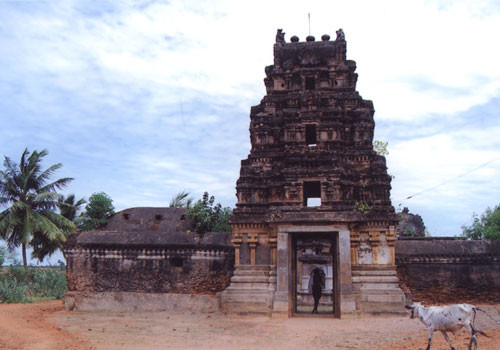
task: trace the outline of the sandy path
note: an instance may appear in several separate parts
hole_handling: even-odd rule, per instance
[[[275,350],[279,349],[294,350],[323,349],[346,350],[350,349],[371,350],[390,350],[425,349],[427,342],[427,333],[420,322],[406,317],[371,317],[356,319],[297,318],[285,319],[251,316],[227,316],[216,313],[193,314],[176,312],[138,313],[95,312],[62,312],[62,303],[57,301],[32,304],[0,305],[0,349],[61,350],[65,349],[80,350],[160,350],[168,349]],[[500,350],[500,305],[493,306],[481,305],[495,318],[496,322],[479,313],[476,325],[490,333],[492,338],[479,337],[479,350]],[[451,338],[457,350],[467,349],[468,336],[464,331]],[[449,350],[441,334],[435,333],[432,350]]]
[[[4,350],[65,350],[69,349],[76,350],[85,350],[94,349],[90,345],[77,339],[68,333],[63,331],[52,322],[47,321],[47,317],[62,309],[62,301],[51,301],[28,304],[0,304],[0,349]]]
[[[144,313],[121,313],[99,312],[97,313],[74,313],[58,316],[55,321],[66,331],[88,340],[99,350],[149,350],[172,349],[271,350],[284,349],[288,350],[321,349],[337,350],[360,349],[373,350],[402,349],[425,349],[427,344],[427,332],[421,323],[408,317],[372,317],[356,319],[303,318],[281,319],[251,316],[228,316],[220,314],[200,314],[172,312]],[[500,306],[484,306],[484,308],[495,317],[497,324],[484,315],[479,315],[476,324],[480,329],[489,330],[493,338],[479,337],[479,350],[500,350]],[[450,335],[457,350],[467,349],[468,336],[464,331],[455,336]],[[435,333],[432,350],[449,350],[449,347],[440,333]]]

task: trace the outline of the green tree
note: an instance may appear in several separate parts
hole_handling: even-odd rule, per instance
[[[389,154],[388,149],[387,151],[388,146],[388,142],[384,142],[377,140],[376,139],[373,143],[373,148],[377,155],[385,156]]]
[[[171,199],[171,201],[169,205],[170,208],[184,208],[188,209],[192,207],[193,200],[190,196],[189,198],[189,193],[184,191],[182,191],[178,193]]]
[[[196,230],[199,234],[203,234],[207,232],[231,232],[231,227],[229,223],[229,218],[232,212],[231,208],[227,207],[222,207],[220,203],[214,204],[215,200],[214,196],[209,196],[208,192],[205,192],[201,200],[198,200],[188,211],[188,215],[193,221]]]
[[[114,213],[114,207],[112,203],[113,201],[106,193],[102,192],[92,194],[89,198],[88,203],[85,208],[86,211],[79,217],[77,218],[77,222],[78,226],[82,231],[86,231],[103,228],[107,223],[109,219]]]
[[[69,220],[73,221],[77,218],[80,207],[86,203],[85,199],[82,198],[75,202],[75,195],[70,193],[67,197],[61,196],[58,201],[57,208],[58,206],[61,215]]]
[[[41,161],[49,153],[45,150],[29,152],[26,148],[21,157],[19,165],[6,156],[4,160],[4,170],[0,172],[0,205],[8,207],[0,213],[0,235],[7,243],[10,251],[21,245],[24,266],[27,266],[26,248],[29,244],[39,251],[32,255],[41,260],[64,242],[69,234],[75,230],[75,225],[69,220],[54,211],[56,209],[59,196],[56,191],[64,188],[74,179],[70,178],[63,178],[52,182],[48,181],[56,171],[63,166],[59,163],[51,166],[43,171],[41,167]],[[41,252],[38,248],[49,241],[51,246]]]
[[[496,205],[493,210],[488,207],[483,214],[479,217],[474,212],[472,219],[473,223],[469,226],[465,225],[462,226],[462,236],[468,239],[480,240],[481,239],[496,240],[500,240],[500,205]]]
[[[71,193],[68,197],[60,196],[57,202],[57,206],[61,215],[74,223],[77,216],[78,211],[81,206],[87,202],[83,199],[79,199],[75,204],[75,195]],[[32,255],[37,258],[41,261],[45,256],[50,255],[59,248],[60,244],[56,241],[51,241],[44,236],[38,235],[33,237],[31,244],[33,251]],[[65,232],[68,237],[74,230],[70,232]]]
[[[4,266],[3,265],[7,259],[8,253],[8,249],[6,247],[2,246],[0,246],[0,266]]]

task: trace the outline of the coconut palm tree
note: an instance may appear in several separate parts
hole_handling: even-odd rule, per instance
[[[183,208],[190,209],[193,203],[193,199],[191,197],[187,197],[189,196],[189,192],[185,192],[184,190],[175,195],[171,200],[169,206],[171,208]]]
[[[75,202],[75,194],[70,194],[66,197],[61,195],[58,201],[57,206],[59,209],[61,215],[66,218],[74,222],[76,218],[81,206],[86,203],[86,200],[82,198]]]
[[[56,191],[64,188],[74,179],[70,178],[64,178],[49,182],[55,171],[62,167],[60,163],[51,166],[43,171],[41,167],[41,161],[49,153],[45,150],[29,152],[26,148],[18,165],[6,156],[4,160],[4,170],[0,172],[0,205],[8,207],[0,213],[0,235],[7,243],[10,250],[22,246],[23,266],[27,267],[26,248],[28,244],[33,246],[34,250],[38,249],[38,253],[32,254],[41,261],[46,254],[48,254],[65,241],[68,235],[76,229],[75,225],[69,220],[54,211],[57,206],[59,196]],[[43,245],[49,242],[53,245],[48,250],[42,249]]]

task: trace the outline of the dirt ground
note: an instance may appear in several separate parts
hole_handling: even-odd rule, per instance
[[[339,319],[302,317],[288,319],[257,316],[228,316],[216,313],[206,313],[200,314],[173,312],[142,313],[92,312],[64,312],[60,300],[30,304],[0,304],[0,349],[33,350],[119,350],[200,349],[243,350],[260,349],[328,349],[343,350],[352,349],[381,350],[426,349],[427,333],[420,321],[407,317],[374,317]],[[492,337],[478,336],[478,350],[500,350],[500,305],[480,305],[494,320],[479,312],[476,325]],[[469,337],[465,331],[450,336],[456,350],[467,349]],[[440,333],[435,333],[432,350],[448,350],[449,347]]]

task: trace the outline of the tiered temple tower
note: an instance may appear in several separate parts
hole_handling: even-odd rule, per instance
[[[266,67],[264,80],[267,92],[260,104],[251,108],[250,119],[251,152],[241,163],[241,171],[236,188],[238,201],[232,217],[232,243],[235,249],[235,271],[230,287],[221,294],[221,308],[228,312],[300,313],[309,312],[313,302],[311,297],[312,271],[317,268],[324,272],[324,284],[320,304],[321,312],[339,316],[346,313],[367,312],[400,312],[405,300],[396,276],[394,247],[396,238],[397,217],[390,200],[391,178],[387,173],[385,158],[373,151],[374,118],[373,102],[363,99],[356,90],[356,62],[346,59],[346,43],[343,31],[339,29],[335,41],[325,34],[318,43],[311,35],[303,43],[295,36],[287,43],[282,31],[278,30],[274,47],[274,65]]]

